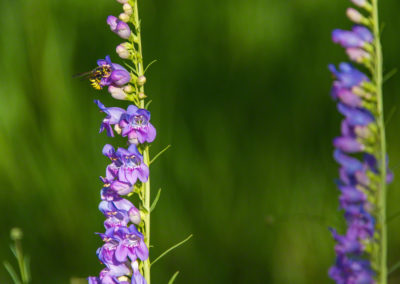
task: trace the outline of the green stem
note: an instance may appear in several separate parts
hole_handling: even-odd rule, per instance
[[[137,72],[138,78],[144,76],[143,59],[142,47],[141,32],[141,26],[138,9],[138,0],[134,0],[134,9],[133,14],[136,31],[137,41],[137,46],[138,48],[136,53],[137,55]],[[150,249],[150,191],[150,176],[147,182],[143,184],[144,188],[143,192],[144,192],[143,204],[147,211],[144,215],[143,221],[145,225],[144,232],[145,242],[148,248]],[[144,263],[143,268],[144,276],[147,281],[147,284],[150,284],[150,259],[148,258]],[[150,166],[149,146],[147,144],[143,150],[143,154],[144,162],[147,166]],[[142,84],[137,90],[137,95],[144,92],[144,87]],[[145,104],[144,99],[140,99],[140,108],[145,108]]]
[[[378,8],[378,0],[372,0],[373,11],[372,12],[373,26],[374,40],[375,54],[374,71],[373,78],[376,85],[377,105],[377,122],[379,131],[380,139],[379,170],[380,168],[380,185],[377,192],[378,212],[378,225],[377,227],[379,231],[379,257],[378,261],[379,265],[378,284],[387,284],[387,238],[386,215],[386,142],[384,118],[382,84],[383,84],[382,71],[383,73],[382,62],[383,64],[382,49],[380,39]]]

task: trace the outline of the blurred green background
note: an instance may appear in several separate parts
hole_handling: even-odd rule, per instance
[[[147,74],[146,94],[152,99],[152,121],[159,133],[152,149],[153,155],[170,143],[173,147],[155,163],[152,169],[152,191],[163,188],[160,201],[152,217],[152,258],[191,233],[194,238],[152,267],[153,283],[165,283],[177,269],[181,271],[176,283],[272,283],[283,284],[328,283],[327,270],[334,260],[333,243],[327,227],[343,228],[342,212],[338,212],[338,193],[333,182],[337,174],[337,165],[333,162],[331,140],[339,131],[340,117],[329,95],[332,78],[327,70],[327,63],[345,60],[344,51],[330,42],[331,29],[351,27],[343,14],[350,1],[306,0],[168,0],[142,0],[140,4],[143,32],[145,62],[158,59]],[[33,283],[69,283],[71,278],[98,274],[102,267],[94,254],[101,242],[94,232],[102,231],[103,216],[97,209],[101,184],[98,179],[108,162],[100,153],[104,143],[121,143],[97,132],[103,116],[92,101],[99,98],[108,106],[125,104],[113,101],[106,91],[97,92],[85,81],[73,79],[71,75],[89,70],[96,65],[96,60],[108,54],[116,61],[115,46],[123,41],[108,30],[105,20],[109,14],[119,15],[121,7],[115,0],[0,0],[0,205],[1,211],[0,260],[13,260],[9,247],[9,230],[15,225],[25,230],[24,249],[31,255]],[[386,25],[383,38],[386,72],[400,65],[399,1],[382,1],[381,14]],[[400,177],[400,134],[398,130],[400,114],[397,110],[388,125],[389,154],[395,174]],[[389,224],[389,263],[393,264],[400,259],[400,217]],[[400,105],[400,77],[396,76],[385,85],[386,114]],[[400,183],[396,180],[389,193],[389,216],[400,210]],[[0,283],[12,283],[5,269],[0,267]],[[391,275],[391,283],[400,283],[400,271]]]

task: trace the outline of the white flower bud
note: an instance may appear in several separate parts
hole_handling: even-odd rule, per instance
[[[121,13],[119,16],[119,19],[124,22],[128,22],[130,20],[130,16],[129,15],[125,13]]]
[[[135,88],[131,85],[129,84],[123,87],[124,92],[129,94],[134,92],[135,90]]]
[[[110,85],[108,88],[108,90],[113,98],[117,99],[118,100],[126,100],[127,98],[127,94],[122,90],[124,89],[120,88]]]
[[[367,3],[367,1],[365,0],[351,0],[353,4],[354,4],[360,7],[365,7]]]
[[[133,13],[133,9],[131,5],[127,3],[126,2],[123,6],[123,8],[124,12],[128,15],[132,15]]]
[[[118,45],[116,48],[116,52],[121,58],[125,59],[129,59],[131,54],[129,50],[127,49],[127,45],[123,43],[123,44]]]
[[[363,15],[355,9],[353,8],[348,8],[346,12],[348,18],[355,23],[356,23],[360,24],[364,22],[365,19]]]
[[[137,83],[139,86],[143,86],[146,82],[147,80],[145,76],[143,74],[141,77],[140,75],[137,79]]]
[[[138,96],[140,99],[144,99],[148,97],[143,93],[139,93]]]

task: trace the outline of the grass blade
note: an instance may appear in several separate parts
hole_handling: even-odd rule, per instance
[[[16,272],[9,262],[5,261],[3,263],[6,269],[10,275],[13,280],[15,284],[21,284],[21,281],[20,281],[18,276]]]

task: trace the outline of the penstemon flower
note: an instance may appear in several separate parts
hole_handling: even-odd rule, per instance
[[[345,48],[350,60],[361,65],[365,72],[360,71],[350,63],[341,63],[337,68],[331,64],[329,68],[335,79],[331,93],[332,97],[337,101],[338,110],[344,117],[341,126],[341,135],[332,141],[335,148],[334,157],[340,166],[339,173],[340,178],[337,183],[340,193],[339,202],[347,223],[347,231],[342,235],[338,234],[336,230],[331,229],[332,234],[335,241],[336,263],[329,271],[329,276],[339,284],[365,284],[376,283],[383,284],[387,283],[386,250],[386,185],[392,181],[393,175],[387,168],[388,161],[386,151],[382,90],[382,57],[379,33],[377,0],[370,2],[366,0],[351,0],[357,6],[363,8],[364,15],[354,8],[348,8],[347,13],[348,18],[356,24],[350,31],[337,29],[332,32],[332,41]]]

